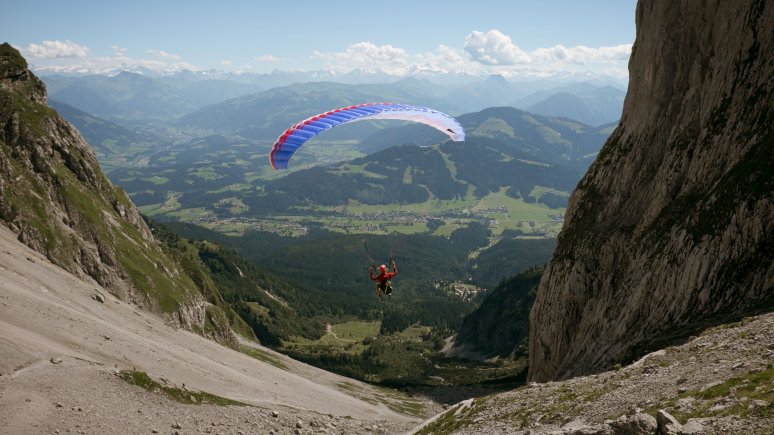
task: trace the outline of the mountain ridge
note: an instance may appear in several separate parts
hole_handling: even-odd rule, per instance
[[[450,104],[434,96],[423,87],[418,87],[412,82],[400,81],[393,84],[370,84],[352,85],[333,82],[321,82],[299,83],[271,89],[260,93],[245,95],[205,107],[182,117],[175,123],[179,126],[209,129],[218,132],[233,131],[242,136],[260,139],[274,139],[289,126],[301,120],[332,109],[365,102],[380,102],[385,101],[408,104],[421,104],[448,112],[456,112]],[[360,125],[346,126],[349,131],[370,130]],[[305,113],[301,115],[297,113],[300,102]],[[331,134],[345,130],[338,129]]]
[[[45,255],[49,260],[79,277],[91,279],[121,299],[131,301],[163,316],[169,321],[190,328],[204,329],[211,308],[196,286],[165,253],[124,191],[114,186],[102,172],[94,152],[73,127],[48,106],[45,85],[27,69],[26,61],[8,43],[0,45],[0,123],[3,127],[0,137],[0,219],[17,234],[20,241]],[[227,325],[214,324],[210,331],[217,340],[234,343],[235,338]]]

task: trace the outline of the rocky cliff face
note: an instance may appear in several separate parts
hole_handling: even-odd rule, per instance
[[[564,227],[554,256],[541,281],[530,319],[530,380],[544,381],[598,371],[630,360],[670,338],[691,334],[697,327],[758,310],[774,309],[774,84],[774,2],[750,0],[734,2],[679,2],[663,0],[639,2],[636,15],[637,34],[629,66],[630,82],[621,122],[571,197]]]
[[[89,277],[117,296],[166,315],[170,319],[186,327],[195,328],[205,325],[207,304],[193,283],[162,250],[136,209],[122,190],[112,185],[101,171],[96,156],[77,131],[54,111],[46,106],[47,98],[44,84],[28,70],[26,62],[16,50],[7,43],[0,46],[0,219],[18,235],[19,240],[45,255],[54,263],[80,277]],[[221,331],[220,338],[228,337],[228,332]]]

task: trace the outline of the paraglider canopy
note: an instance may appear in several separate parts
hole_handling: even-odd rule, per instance
[[[424,107],[387,103],[368,103],[336,109],[316,115],[298,123],[285,131],[274,144],[270,153],[270,162],[275,169],[286,169],[289,161],[294,152],[308,140],[328,129],[345,123],[363,120],[386,119],[402,120],[418,122],[431,126],[446,134],[454,141],[464,141],[465,135],[463,128],[454,118],[439,111]]]

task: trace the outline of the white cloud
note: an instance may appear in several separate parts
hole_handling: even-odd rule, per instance
[[[53,41],[44,41],[40,44],[31,44],[26,48],[25,53],[28,56],[32,58],[56,58],[79,57],[84,57],[89,55],[89,48],[80,45],[68,40],[63,41],[55,40]]]
[[[31,44],[25,49],[20,50],[29,59],[36,59],[32,64],[33,70],[38,71],[70,73],[102,73],[109,74],[121,69],[134,70],[146,69],[161,72],[187,70],[198,71],[203,69],[197,66],[183,61],[181,56],[161,50],[147,50],[148,57],[136,58],[129,56],[127,48],[116,45],[111,46],[113,54],[106,56],[91,56],[89,48],[68,40],[63,41],[44,41],[40,44]]]
[[[282,62],[287,60],[287,59],[279,57],[277,57],[271,54],[266,54],[253,58],[256,60],[254,61],[263,62]]]
[[[406,50],[390,45],[376,45],[370,42],[360,42],[350,46],[343,52],[322,53],[317,51],[313,52],[312,58],[324,62],[326,68],[338,73],[346,73],[356,69],[369,72],[381,71],[393,75],[404,75],[423,72],[444,74],[452,72],[457,73],[479,73],[482,66],[473,63],[463,54],[448,46],[440,45],[435,51],[417,54],[410,54]]]
[[[580,65],[591,63],[604,63],[613,64],[627,61],[631,53],[632,44],[622,44],[614,46],[592,47],[580,45],[573,47],[567,47],[559,45],[547,48],[540,48],[530,51],[523,50],[513,43],[510,37],[495,29],[486,32],[474,31],[465,38],[464,48],[473,61],[486,65],[530,65],[531,67],[542,68],[547,64]]]
[[[632,44],[622,44],[620,45],[594,48],[580,45],[573,47],[566,47],[559,45],[548,48],[539,48],[529,54],[534,61],[556,62],[565,63],[583,64],[595,62],[602,63],[615,63],[623,61],[627,61],[631,53]]]
[[[233,69],[232,70],[233,73],[238,74],[248,74],[253,72],[253,68],[252,65],[241,65],[243,66],[238,66]]]
[[[513,43],[510,37],[495,29],[486,32],[474,31],[465,38],[464,49],[471,56],[473,60],[486,65],[506,65],[525,64],[531,61],[530,57],[523,50]]]
[[[378,46],[369,42],[359,42],[348,47],[344,52],[328,53],[324,53],[316,51],[313,52],[312,58],[325,61],[330,69],[339,72],[345,72],[355,69],[362,69],[367,71],[380,70],[390,73],[397,74],[406,69],[409,63],[409,57],[405,50],[388,45]]]
[[[168,59],[174,61],[178,61],[183,60],[181,56],[164,51],[160,50],[147,50],[146,52],[152,56],[161,59]]]
[[[413,74],[454,74],[475,75],[500,74],[506,77],[543,77],[566,74],[606,74],[624,77],[628,75],[626,63],[631,53],[632,44],[597,47],[559,45],[531,50],[522,49],[507,35],[496,29],[485,31],[472,31],[465,37],[462,46],[440,45],[432,51],[414,52],[389,44],[379,45],[366,41],[357,42],[340,51],[332,52],[314,51],[311,56],[316,65],[298,70],[325,69],[336,74],[345,74],[355,70],[370,72],[383,72],[397,76]],[[203,69],[183,61],[181,56],[159,50],[148,50],[142,58],[130,57],[126,48],[113,45],[113,56],[95,57],[89,56],[89,49],[69,41],[46,41],[39,45],[33,43],[25,50],[28,57],[38,59],[34,68],[44,71],[110,72],[120,69],[145,68],[161,72],[179,71],[184,69],[199,71]],[[274,63],[302,65],[299,61],[266,53],[253,58],[254,64],[240,66],[227,59],[215,61],[221,67],[232,71],[247,72],[253,69],[260,70]]]
[[[412,72],[459,73],[477,75],[484,72],[484,67],[478,63],[472,62],[468,57],[451,47],[444,45],[440,45],[435,51],[415,56],[412,58],[417,62],[411,67]]]

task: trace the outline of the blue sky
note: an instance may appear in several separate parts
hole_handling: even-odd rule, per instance
[[[551,74],[566,71],[625,75],[628,56],[635,34],[635,0],[455,1],[406,0],[314,2],[310,1],[145,1],[66,1],[4,0],[3,13],[0,17],[0,39],[20,49],[34,69],[100,71],[122,65],[139,65],[156,70],[203,69],[259,72],[326,69],[341,72],[357,69],[380,69],[399,76],[419,71],[464,72],[472,74],[502,73],[507,76]]]

